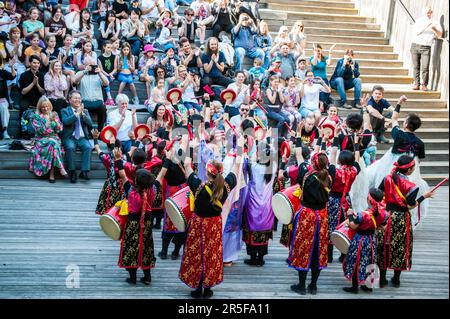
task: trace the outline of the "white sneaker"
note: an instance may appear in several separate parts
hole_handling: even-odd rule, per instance
[[[137,96],[133,98],[133,104],[135,105],[139,105],[139,99]]]
[[[3,139],[8,140],[6,139],[10,139],[12,138],[8,135],[7,131],[4,131],[3,134]]]

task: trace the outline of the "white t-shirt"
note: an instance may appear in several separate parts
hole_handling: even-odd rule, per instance
[[[235,83],[232,83],[226,88],[231,89],[237,93],[237,96],[235,100],[230,106],[233,107],[239,108],[241,104],[245,103],[245,98],[250,95],[248,86],[244,84],[242,84],[240,91]]]
[[[17,27],[17,23],[15,22],[11,24],[9,24],[9,23],[11,20],[11,19],[8,15],[4,15],[0,17],[0,23],[6,23],[8,22],[8,24],[1,25],[0,28],[0,32],[10,33],[9,32],[11,28]]]
[[[312,86],[308,85],[304,85],[304,96],[301,101],[301,107],[303,107],[309,110],[314,111],[319,111],[319,98],[320,92],[325,92],[325,88],[322,85],[318,84],[313,84]]]
[[[132,113],[130,110],[126,110],[125,113],[125,119],[122,124],[117,133],[117,139],[121,141],[129,141],[130,139],[128,136],[128,132],[133,130]],[[119,122],[121,121],[122,117],[120,114],[118,109],[115,110],[110,112],[109,112],[107,116],[107,125],[114,125]]]
[[[412,42],[421,45],[428,46],[432,46],[433,42],[436,37],[431,27],[434,25],[438,30],[442,32],[440,25],[437,21],[429,20],[428,17],[422,17],[417,20],[413,27],[413,37]]]
[[[140,6],[142,10],[147,10],[151,8],[151,7],[155,5],[155,2],[159,2],[161,8],[165,6],[163,5],[161,5],[161,1],[157,0],[141,0],[141,6]],[[155,6],[152,11],[145,15],[142,15],[143,18],[151,18],[158,19],[160,16],[159,12],[156,6]]]

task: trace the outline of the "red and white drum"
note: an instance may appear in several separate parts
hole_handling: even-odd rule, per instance
[[[272,208],[277,219],[283,224],[291,224],[294,214],[300,209],[301,205],[300,200],[301,194],[301,190],[298,184],[297,184],[275,194],[272,199]]]
[[[181,232],[185,232],[187,228],[188,222],[192,215],[190,207],[190,190],[188,186],[180,190],[170,197],[165,200],[165,208],[168,215],[171,220],[177,229]]]
[[[350,243],[353,239],[356,233],[356,230],[350,228],[348,219],[347,219],[337,227],[335,231],[331,233],[331,239],[333,243],[340,252],[344,254],[347,254]]]
[[[101,216],[99,222],[102,229],[105,234],[109,237],[114,240],[121,240],[122,232],[125,226],[127,220],[126,216],[120,216],[119,214],[121,207],[113,206],[108,212]]]

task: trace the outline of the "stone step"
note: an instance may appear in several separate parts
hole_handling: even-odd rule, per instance
[[[319,37],[319,39],[313,40],[308,37],[306,43],[306,47],[311,49],[314,43],[319,44],[325,49],[329,49],[332,45],[336,44],[335,50],[343,50],[350,49],[354,51],[356,59],[359,51],[370,52],[390,52],[390,53],[394,52],[392,46],[386,44],[382,45],[375,45],[371,42],[367,43],[354,43],[349,41],[348,42],[346,38],[337,40],[335,39],[331,41],[326,40],[322,37]]]
[[[421,160],[421,163],[429,161],[446,162],[450,161],[449,160],[449,151],[447,150],[426,150],[426,155],[425,159]],[[377,159],[381,158],[387,151],[388,150],[381,150],[377,149]],[[378,147],[379,143],[377,146]]]
[[[303,21],[305,26],[305,31],[308,35],[309,28],[313,27],[318,28],[322,27],[325,25],[329,28],[339,29],[340,28],[345,29],[368,30],[379,31],[381,27],[377,24],[371,23],[350,22],[346,21],[342,22],[338,21],[334,21],[318,20],[319,21],[311,20]],[[289,19],[283,20],[272,18],[268,18],[264,20],[268,23],[269,30],[274,31],[279,31],[275,28],[278,28],[282,26],[287,26],[290,28],[294,25],[297,20],[295,19]]]
[[[447,128],[420,128],[420,129],[416,131],[416,134],[419,138],[424,139],[448,139],[449,129]],[[390,133],[391,129],[386,130],[387,136],[390,136]]]
[[[300,5],[321,7],[336,8],[348,8],[350,9],[355,8],[355,4],[351,2],[337,1],[330,1],[306,0],[302,0]],[[285,0],[267,1],[263,2],[262,0],[260,2],[260,7],[262,4],[267,5],[287,5],[294,6],[299,5],[297,2],[290,0]]]
[[[446,161],[424,161],[420,163],[420,167],[421,173],[426,174],[449,174],[449,165],[448,160]]]
[[[354,29],[336,28],[326,25],[322,26],[314,27],[308,25],[308,27],[305,27],[305,32],[307,37],[314,36],[346,36],[365,37],[384,38],[384,32],[378,30],[362,29]],[[279,30],[270,30],[276,35]]]
[[[356,51],[355,54],[355,59],[359,61],[360,59],[369,60],[398,60],[399,58],[397,53],[386,52],[366,51]],[[332,61],[336,60],[344,56],[345,50],[338,50],[334,49],[332,53]],[[313,56],[314,53],[312,47],[308,46],[305,51],[306,56]],[[323,47],[323,54],[328,57],[329,51],[330,46]]]
[[[389,40],[384,38],[378,37],[370,37],[354,36],[350,37],[326,34],[326,35],[307,35],[308,42],[315,42],[313,43],[324,41],[322,42],[341,43],[347,43],[361,45],[359,44],[382,45],[389,45]]]
[[[409,85],[391,85],[384,83],[383,86],[385,90],[384,97],[388,99],[398,99],[402,95],[406,95],[410,99],[428,100],[431,99],[440,99],[440,92],[434,91],[429,91],[425,92],[421,91],[413,91]],[[371,93],[373,86],[377,83],[367,83],[363,82],[362,93]],[[353,91],[355,90],[351,89],[346,92],[348,99],[353,99],[354,96]],[[336,91],[332,90],[332,96],[338,96]]]
[[[329,14],[323,13],[319,13],[301,12],[289,10],[280,10],[260,9],[260,14],[262,19],[294,20],[300,20],[329,21],[347,22],[366,23],[377,23],[375,18],[366,17],[355,15]]]
[[[421,177],[427,182],[430,187],[436,186],[439,183],[445,178],[449,178],[449,174],[422,174],[421,172]],[[447,181],[442,185],[447,186],[449,185],[449,182]]]
[[[448,150],[449,148],[449,142],[448,138],[438,139],[440,138],[432,138],[430,139],[423,139],[421,140],[425,143],[426,153],[428,153],[428,150]],[[389,134],[385,134],[386,138],[389,138],[391,144],[377,144],[377,149],[380,150],[386,150],[392,147],[393,140],[391,139]]]
[[[331,11],[335,14],[343,15],[348,16],[353,16],[358,14],[358,10],[355,8],[336,7],[338,6],[328,7],[325,3],[316,5],[304,3],[302,1],[298,3],[285,3],[281,4],[275,3],[268,3],[267,9],[280,10],[288,12],[305,12],[313,14],[314,13],[327,13]]]

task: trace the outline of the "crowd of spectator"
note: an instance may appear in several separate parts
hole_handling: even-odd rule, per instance
[[[52,128],[51,136],[62,138],[63,151],[67,157],[69,170],[74,172],[73,151],[78,148],[83,151],[83,159],[88,160],[87,151],[91,128],[100,130],[106,125],[127,125],[130,129],[138,124],[135,118],[136,108],[151,113],[148,123],[153,131],[165,126],[162,114],[168,109],[187,117],[202,112],[203,104],[201,97],[207,92],[213,100],[212,117],[214,127],[223,128],[225,115],[236,124],[246,111],[253,110],[265,125],[278,128],[282,137],[288,137],[290,133],[303,119],[312,117],[316,126],[330,107],[361,108],[360,102],[362,86],[359,63],[353,50],[340,47],[344,54],[338,60],[332,56],[336,45],[326,50],[319,44],[306,44],[308,24],[298,20],[291,28],[283,24],[277,31],[261,18],[258,0],[164,0],[99,0],[95,1],[77,0],[64,1],[50,0],[8,0],[0,2],[0,139],[8,139],[9,110],[15,108],[19,110],[21,122],[21,135],[14,138],[28,138],[42,134],[42,124]],[[389,107],[379,96],[371,103],[378,141],[385,142],[383,110]],[[182,95],[178,104],[174,105],[167,99],[167,92],[174,88],[180,88]],[[220,100],[221,92],[228,87],[236,93],[236,99]],[[35,119],[45,114],[42,104],[54,111],[43,122]],[[128,102],[128,89],[132,96],[132,114],[127,114]],[[354,101],[349,101],[346,94],[349,89],[354,89]],[[183,125],[189,120],[176,117],[174,125]],[[145,94],[140,94],[137,85],[139,81],[145,85]],[[118,126],[121,138],[127,142],[127,133]],[[89,168],[87,163],[82,169],[82,177],[87,177]],[[331,88],[337,91],[336,101],[331,97]],[[373,91],[382,94],[384,88],[378,87]],[[60,168],[59,161],[52,161],[56,168]],[[258,104],[263,104],[267,112],[262,111]]]

